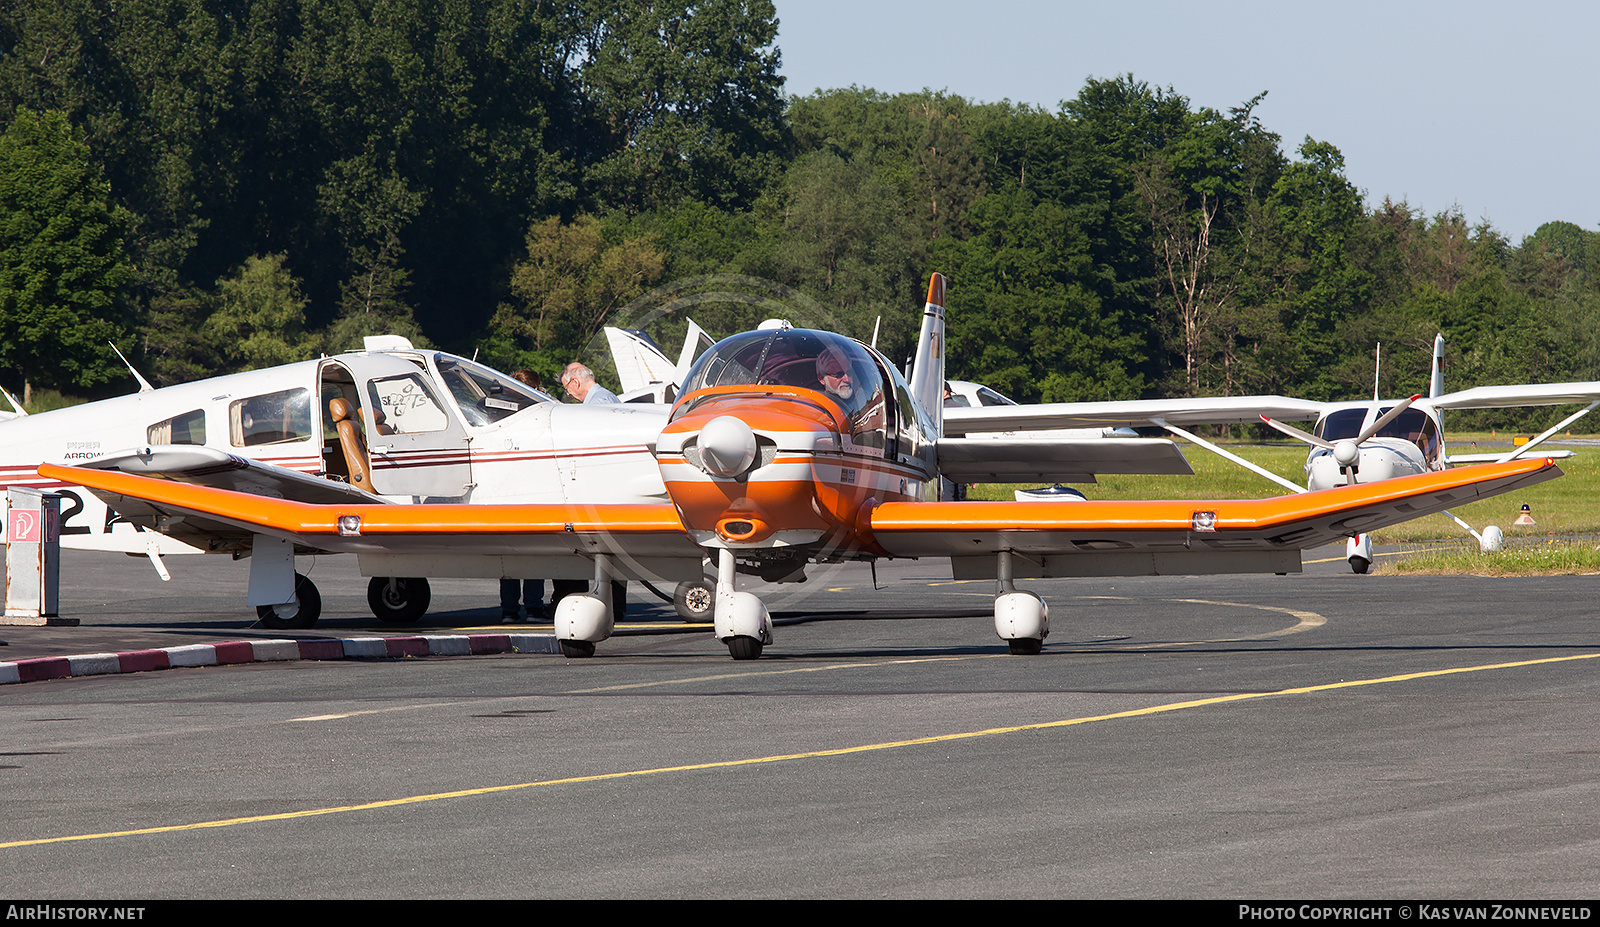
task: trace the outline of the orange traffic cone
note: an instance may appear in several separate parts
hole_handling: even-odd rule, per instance
[[[1531,510],[1529,505],[1525,503],[1521,507],[1520,513],[1513,523],[1514,526],[1534,526],[1536,523],[1531,514]]]

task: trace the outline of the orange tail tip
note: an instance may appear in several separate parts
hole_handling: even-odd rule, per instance
[[[928,304],[944,308],[945,279],[943,275],[938,272],[931,275],[927,299]]]

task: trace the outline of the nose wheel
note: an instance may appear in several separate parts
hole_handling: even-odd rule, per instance
[[[732,659],[738,661],[759,659],[764,646],[761,640],[746,636],[735,636],[726,641]]]
[[[759,659],[764,646],[772,642],[772,628],[770,614],[759,598],[752,593],[736,591],[736,564],[733,551],[721,548],[718,552],[717,580],[714,592],[712,615],[716,637],[728,647],[730,655],[736,661]]]

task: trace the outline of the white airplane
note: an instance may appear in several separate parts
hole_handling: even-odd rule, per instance
[[[1482,387],[1451,393],[1442,392],[1443,336],[1436,336],[1429,397],[1418,395],[1405,399],[1325,403],[1274,396],[1221,397],[1093,403],[1061,403],[979,410],[984,414],[972,415],[966,410],[947,410],[945,434],[961,434],[980,426],[1021,430],[1089,426],[1159,426],[1295,492],[1321,490],[1345,484],[1373,483],[1398,477],[1442,471],[1456,464],[1510,461],[1522,457],[1600,404],[1600,381]],[[1513,451],[1496,454],[1452,455],[1446,452],[1441,411],[1581,403],[1590,404]],[[1302,487],[1189,432],[1183,425],[1263,423],[1312,446],[1305,465],[1306,485]],[[1362,531],[1347,541],[1347,559],[1356,573],[1366,573],[1373,558],[1370,534]],[[1481,533],[1446,510],[1442,512],[1474,536],[1484,551],[1498,550],[1504,534],[1493,525]],[[1283,420],[1314,420],[1310,434],[1283,424]],[[1571,451],[1554,451],[1541,456],[1554,458],[1571,457]]]
[[[163,554],[222,553],[251,558],[250,602],[268,627],[311,627],[320,613],[320,595],[310,580],[293,572],[294,547],[192,519],[141,519],[134,506],[118,511],[84,490],[36,474],[40,462],[77,464],[302,501],[408,504],[426,502],[566,503],[571,502],[659,503],[667,496],[649,449],[666,421],[666,407],[563,404],[487,367],[448,353],[414,349],[403,337],[368,338],[368,350],[147,391],[0,423],[0,483],[62,494],[61,542],[67,547],[148,555],[165,580]],[[367,557],[369,602],[379,619],[411,623],[425,612],[430,595],[423,565]],[[473,576],[580,578],[539,572],[528,559],[503,558],[475,565]]]
[[[836,334],[780,327],[731,336],[700,356],[688,372],[669,418],[649,446],[667,497],[658,502],[385,505],[352,499],[322,506],[102,470],[43,464],[42,477],[84,485],[118,509],[152,525],[183,520],[251,539],[257,552],[272,545],[351,554],[406,566],[390,575],[418,575],[421,563],[530,558],[540,566],[509,573],[548,576],[576,567],[592,570],[594,594],[565,596],[557,608],[555,631],[567,656],[587,656],[612,633],[611,580],[695,578],[708,555],[717,562],[713,615],[716,636],[736,659],[755,659],[772,640],[771,617],[757,595],[737,589],[738,572],[797,579],[809,563],[899,557],[949,557],[955,577],[995,579],[994,627],[1015,654],[1038,653],[1049,628],[1044,600],[1014,586],[1019,577],[1300,571],[1300,551],[1339,537],[1431,513],[1452,503],[1502,493],[1560,475],[1553,460],[1515,461],[1262,500],[1045,503],[936,501],[942,471],[963,474],[962,440],[941,438],[945,280],[933,275],[910,380],[868,346]],[[1016,454],[1031,448],[1057,453],[1049,441],[1018,443]]]

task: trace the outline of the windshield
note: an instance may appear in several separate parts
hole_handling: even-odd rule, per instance
[[[881,372],[865,348],[856,341],[836,334],[799,329],[748,332],[723,340],[703,354],[689,371],[684,384],[683,393],[710,387],[732,385],[785,385],[815,390],[831,397],[851,416],[881,401],[884,392]]]
[[[553,401],[550,397],[490,368],[453,355],[437,353],[433,357],[441,377],[466,421],[473,425],[486,425],[494,423],[532,405]]]
[[[1375,437],[1404,439],[1417,446],[1430,461],[1437,455],[1439,447],[1437,426],[1431,416],[1414,408],[1408,408],[1378,431]],[[1368,413],[1368,408],[1340,409],[1326,416],[1319,424],[1315,433],[1327,441],[1358,438]],[[1390,406],[1378,410],[1378,418],[1394,407]]]

